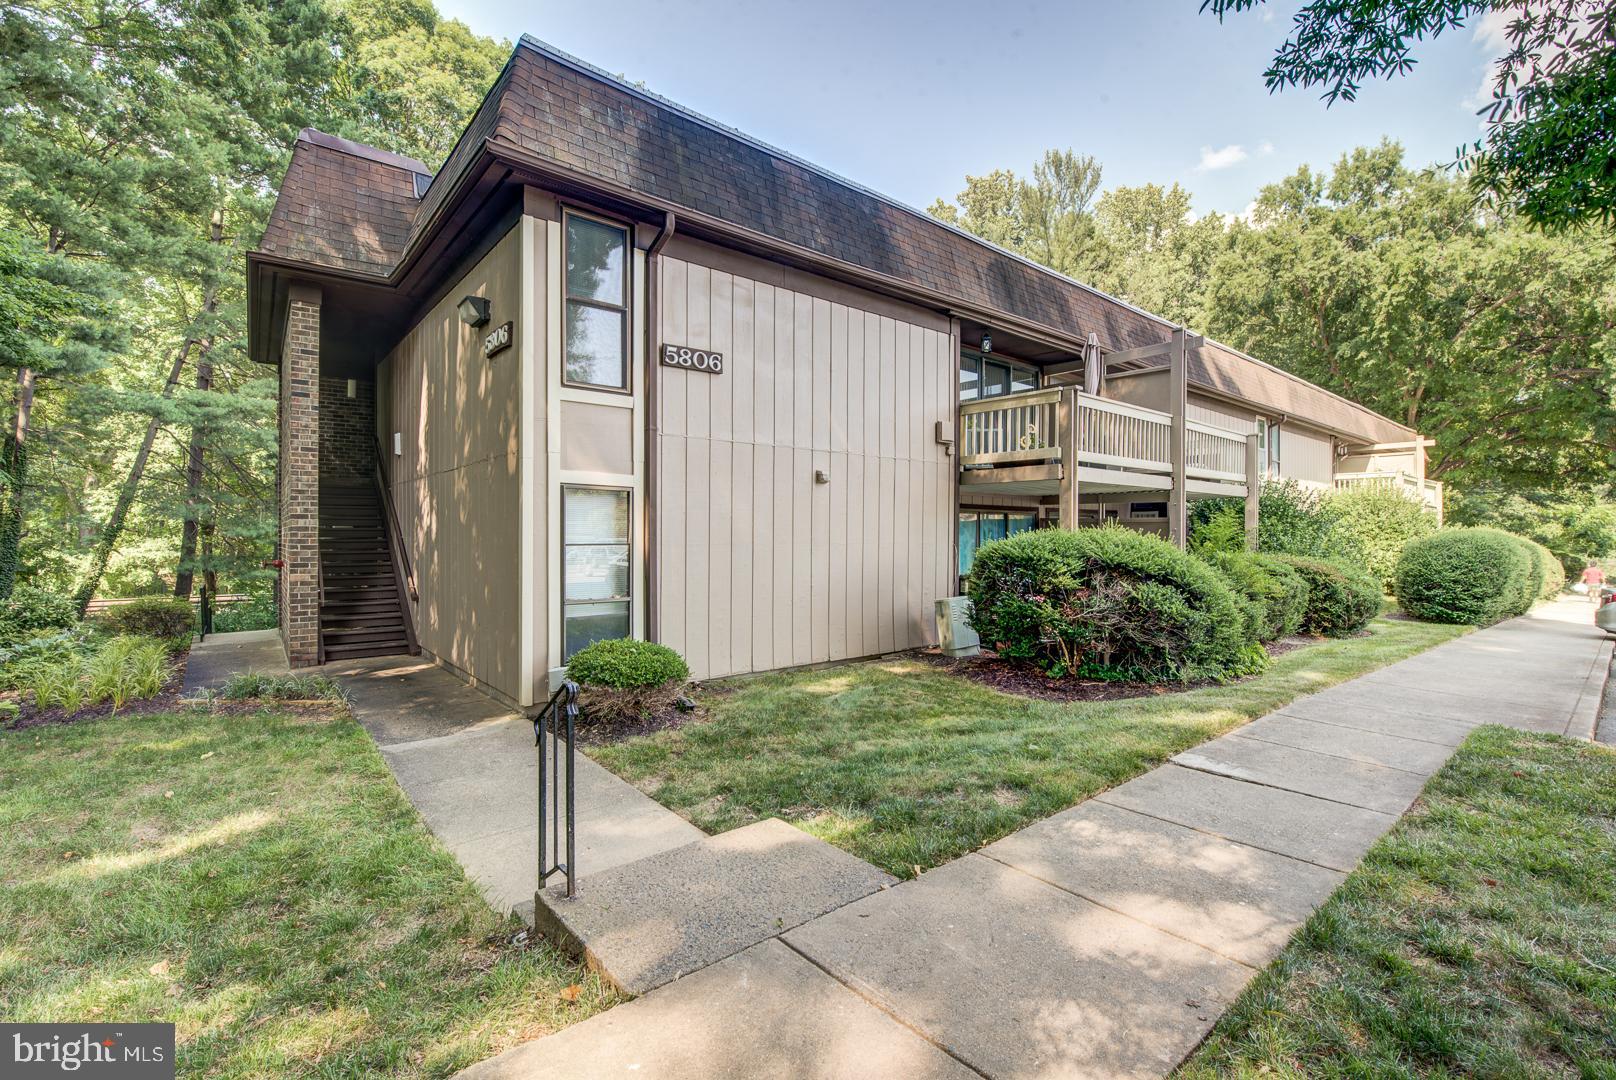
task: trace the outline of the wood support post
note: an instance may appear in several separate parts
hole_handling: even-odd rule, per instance
[[[1168,354],[1169,400],[1171,423],[1170,451],[1172,475],[1172,485],[1168,502],[1169,531],[1172,542],[1181,549],[1186,548],[1188,540],[1186,455],[1187,451],[1187,367],[1188,335],[1182,327],[1173,332]]]
[[[1057,406],[1057,425],[1060,441],[1062,472],[1060,484],[1059,523],[1061,528],[1076,530],[1079,526],[1079,483],[1078,479],[1081,412],[1076,389],[1068,388],[1063,391]]]
[[[1258,435],[1254,432],[1246,436],[1245,461],[1246,493],[1244,507],[1244,519],[1246,547],[1249,551],[1258,551],[1258,539],[1261,474],[1261,452]]]

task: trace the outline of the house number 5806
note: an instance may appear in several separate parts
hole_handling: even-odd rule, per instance
[[[663,344],[661,352],[662,365],[715,374],[723,373],[723,355],[717,351],[696,349],[668,344]]]

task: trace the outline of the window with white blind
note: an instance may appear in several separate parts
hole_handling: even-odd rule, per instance
[[[563,629],[563,661],[594,641],[631,636],[630,492],[626,489],[563,487],[562,525]]]

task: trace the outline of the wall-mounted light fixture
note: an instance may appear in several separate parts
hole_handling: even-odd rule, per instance
[[[992,340],[990,332],[984,331],[982,335],[981,344],[981,353],[988,354],[992,352]]]
[[[464,324],[471,327],[479,327],[487,324],[490,318],[491,303],[487,298],[474,295],[466,295],[457,306],[459,317]]]

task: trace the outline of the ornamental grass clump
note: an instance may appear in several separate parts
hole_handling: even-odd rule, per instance
[[[1268,662],[1242,601],[1215,569],[1159,538],[1112,526],[1075,530],[1039,529],[986,544],[976,553],[970,581],[971,622],[984,641],[1003,658],[1032,663],[1051,676],[1157,682],[1203,678],[1227,678],[1259,671]]]
[[[1535,569],[1528,543],[1498,529],[1483,528],[1447,528],[1408,545],[1399,560],[1395,580],[1395,593],[1405,613],[1430,622],[1484,625],[1525,612],[1547,584]]]
[[[131,702],[153,698],[163,691],[173,671],[167,642],[150,638],[116,637],[87,653],[72,652],[18,663],[11,678],[18,690],[40,710],[58,708],[70,715],[88,707],[110,703],[115,711]]]
[[[1311,558],[1289,555],[1276,555],[1271,558],[1288,567],[1300,576],[1307,585],[1307,600],[1300,627],[1303,632],[1326,636],[1339,637],[1359,633],[1380,611],[1383,596],[1381,583],[1360,565],[1344,560]]]
[[[578,651],[567,663],[567,676],[579,685],[583,719],[587,722],[616,723],[633,721],[665,711],[675,705],[681,689],[691,676],[688,665],[675,650],[659,644],[627,638],[598,641]]]

